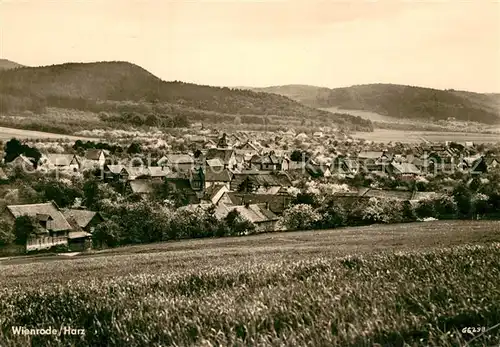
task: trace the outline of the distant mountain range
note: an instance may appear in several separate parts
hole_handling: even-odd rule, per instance
[[[411,86],[390,84],[369,84],[333,89],[304,85],[289,85],[260,88],[249,88],[252,90],[283,95],[309,106],[319,108],[334,108],[349,110],[360,110],[373,112],[396,119],[431,120],[445,120],[449,118],[465,121],[474,121],[487,124],[495,124],[500,123],[500,94],[485,94],[453,90],[441,90]]]
[[[47,106],[88,111],[98,113],[102,111],[114,113],[121,112],[123,121],[127,122],[129,117],[134,117],[136,123],[140,123],[141,117],[145,118],[156,112],[158,117],[168,112],[168,116],[184,115],[197,121],[202,121],[208,117],[214,122],[228,121],[234,123],[234,115],[253,117],[259,116],[259,121],[269,116],[287,119],[315,120],[352,130],[372,130],[371,122],[362,118],[345,114],[332,114],[300,103],[285,96],[269,93],[246,90],[205,86],[175,81],[165,82],[139,66],[126,62],[97,62],[95,63],[70,63],[40,67],[28,67],[0,70],[0,100],[2,104],[1,112],[6,113],[26,108],[38,114]],[[10,61],[4,66],[19,66]],[[132,111],[127,113],[122,110],[126,107]]]
[[[17,68],[21,67],[25,67],[22,65],[6,59],[0,59],[0,70],[5,70]]]

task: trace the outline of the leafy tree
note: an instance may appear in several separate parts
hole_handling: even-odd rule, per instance
[[[436,216],[436,212],[435,208],[436,206],[435,202],[431,199],[423,199],[418,202],[416,207],[415,210],[416,215],[420,218],[428,218],[430,217],[435,218]]]
[[[54,201],[58,206],[62,208],[67,207],[73,205],[76,198],[82,198],[82,192],[78,189],[64,183],[60,181],[52,181],[43,181],[35,185],[34,189],[41,194],[43,200],[48,201]]]
[[[4,151],[5,151],[5,162],[10,162],[12,161],[20,155],[23,154],[23,146],[20,141],[14,138],[13,138],[6,143]]]
[[[128,148],[127,151],[128,154],[138,154],[142,152],[142,149],[140,143],[136,142],[132,142]]]
[[[221,138],[218,140],[217,147],[220,148],[228,148],[227,137],[226,133],[223,133]]]
[[[13,138],[6,143],[5,148],[5,156],[4,158],[5,162],[11,162],[20,155],[25,155],[26,157],[33,158],[34,162],[33,163],[35,167],[40,159],[41,158],[41,154],[38,149],[30,147],[21,143],[18,139]]]
[[[173,119],[173,126],[179,128],[184,128],[189,127],[190,124],[186,115],[176,115]]]
[[[473,198],[473,194],[464,182],[463,182],[456,186],[452,194],[457,204],[458,212],[460,216],[465,217],[470,217],[473,212],[473,204],[472,200]]]
[[[346,224],[347,218],[347,214],[343,206],[335,201],[334,199],[330,199],[324,203],[317,211],[321,216],[320,226],[323,228],[333,228],[343,226]]]
[[[290,156],[290,159],[295,162],[301,162],[303,160],[303,156],[302,151],[298,150],[294,150]]]
[[[298,193],[295,199],[294,204],[303,204],[310,205],[314,207],[318,206],[317,205],[317,200],[316,196],[312,193],[308,193],[307,192],[303,193]]]
[[[92,238],[94,245],[101,247],[105,245],[112,247],[119,245],[121,240],[121,236],[123,231],[119,224],[115,220],[112,219],[105,221],[96,226],[95,230],[92,234]]]
[[[12,225],[3,220],[0,220],[0,247],[8,245],[12,243],[15,239],[15,237],[12,231]]]
[[[313,207],[311,205],[303,204],[298,204],[286,210],[285,211],[282,217],[282,224],[286,226],[290,230],[305,230],[313,228],[316,226],[321,217],[318,213],[314,211]]]
[[[97,180],[95,179],[88,179],[83,185],[83,204],[90,209],[94,209],[97,207],[99,200],[99,184]]]
[[[34,217],[25,215],[26,216],[21,216],[17,218],[14,223],[14,227],[15,243],[19,245],[25,245],[27,241],[30,236],[36,234],[42,228]]]
[[[193,154],[194,156],[194,158],[198,158],[201,157],[202,153],[200,149],[196,149]]]

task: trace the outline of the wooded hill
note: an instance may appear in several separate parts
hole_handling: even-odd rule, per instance
[[[99,62],[97,63],[71,63],[41,67],[27,67],[0,71],[0,92],[1,112],[6,113],[25,110],[30,110],[37,114],[43,113],[44,107],[55,107],[95,112],[119,112],[122,121],[126,122],[129,115],[140,116],[144,118],[151,116],[150,112],[156,112],[155,117],[167,117],[185,116],[191,120],[209,120],[215,122],[229,119],[231,115],[270,116],[285,118],[314,119],[326,123],[335,124],[341,128],[353,130],[372,130],[372,122],[346,114],[333,114],[306,106],[285,96],[248,90],[213,87],[180,82],[166,82],[158,78],[139,66],[125,62]],[[123,110],[128,104],[131,108],[128,113]],[[116,119],[116,114],[106,119]],[[160,114],[166,111],[170,114]]]
[[[300,85],[290,85],[253,89],[251,90],[273,93],[289,97],[300,102],[313,107],[324,108],[335,107],[348,110],[361,110],[374,112],[397,119],[445,120],[451,117],[463,121],[474,121],[487,124],[495,124],[500,123],[500,98],[498,94],[485,94],[453,90],[441,90],[411,86],[388,84],[368,84],[334,89]]]
[[[24,66],[22,65],[6,59],[0,59],[0,70],[5,70],[17,68],[22,67]]]

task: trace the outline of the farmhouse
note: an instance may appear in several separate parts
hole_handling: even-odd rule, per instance
[[[266,208],[265,204],[249,204],[238,206],[227,206],[222,203],[217,206],[215,213],[218,219],[222,219],[226,217],[231,211],[236,210],[241,216],[254,224],[257,232],[275,231],[277,223],[279,219],[275,214]]]
[[[392,161],[388,167],[388,171],[393,175],[403,180],[412,179],[416,178],[416,177],[421,175],[420,171],[415,165],[411,163],[401,162]]]
[[[223,170],[208,168],[207,169],[204,176],[205,183],[205,187],[207,188],[213,185],[224,185],[228,187],[229,188],[230,187],[230,183],[233,177],[233,173],[227,169],[221,169]]]
[[[78,245],[85,244],[85,240],[88,240],[91,235],[87,233],[70,234],[74,230],[61,211],[54,202],[34,204],[22,205],[8,205],[2,216],[12,225],[18,217],[25,216],[33,217],[36,223],[35,227],[36,233],[28,237],[26,245],[26,251],[49,249],[57,245],[68,246],[71,250],[73,245]]]
[[[276,156],[274,152],[261,156],[255,155],[250,160],[251,169],[255,170],[270,171],[277,171],[288,170],[289,166],[289,160],[286,158]]]
[[[51,170],[56,169],[66,170],[76,172],[80,169],[80,163],[76,155],[70,154],[55,154],[51,153],[42,155],[41,160],[40,158],[39,168]]]
[[[232,169],[236,166],[237,162],[236,161],[235,152],[233,149],[223,148],[209,148],[205,156],[205,159],[208,160],[214,159],[218,159],[223,163],[224,167],[228,169]]]

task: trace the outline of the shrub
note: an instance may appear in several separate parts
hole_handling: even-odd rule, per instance
[[[225,224],[226,224],[229,235],[234,235],[236,236],[252,234],[255,230],[255,225],[250,221],[246,219],[236,210],[231,210],[228,214],[224,219]]]
[[[282,223],[287,229],[292,230],[305,230],[310,229],[315,227],[322,217],[316,212],[314,210],[312,206],[305,204],[299,204],[290,208],[285,211],[282,217]]]
[[[14,242],[15,238],[15,237],[12,231],[12,225],[3,220],[0,220],[0,247],[8,245]]]
[[[119,245],[121,241],[121,236],[123,231],[118,223],[111,219],[97,225],[92,235],[92,240],[95,246],[100,247],[104,245],[111,247]]]
[[[331,228],[340,227],[346,225],[347,221],[347,213],[343,206],[332,199],[329,200],[317,210],[321,217],[319,224],[320,228]]]

